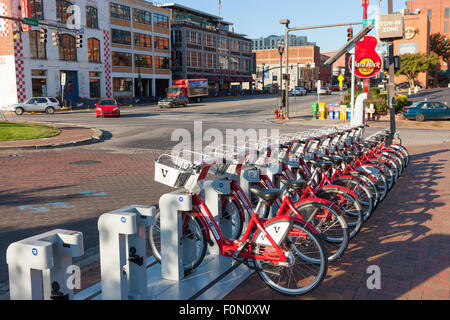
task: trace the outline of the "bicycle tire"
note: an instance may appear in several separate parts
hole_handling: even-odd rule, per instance
[[[276,291],[286,295],[301,295],[310,292],[320,284],[327,274],[328,264],[326,249],[323,245],[321,240],[310,231],[297,222],[294,222],[291,230],[302,230],[306,235],[305,239],[300,236],[287,236],[282,246],[285,250],[290,259],[288,266],[282,266],[261,260],[252,260],[257,269],[259,275],[264,282],[271,288]],[[312,254],[313,249],[316,253],[318,262],[313,262],[305,260],[304,252],[309,248],[312,252],[307,252],[308,256]],[[260,255],[265,248],[258,246],[253,250]],[[313,275],[307,276],[303,276],[308,270]],[[299,280],[299,276],[304,277]],[[262,231],[258,230],[259,234]]]
[[[197,267],[203,260],[206,254],[207,246],[207,238],[205,228],[200,219],[191,212],[185,213],[182,225],[186,227],[186,222],[194,224],[196,227],[196,236],[188,229],[184,227],[182,240],[183,246],[191,241],[184,241],[194,236],[198,237],[197,241],[199,245],[196,249],[196,254],[194,259],[190,259],[187,257],[183,256],[183,267],[185,272],[189,272]],[[149,227],[147,240],[156,261],[161,263],[161,250],[160,225],[160,209],[157,207],[153,225]],[[191,252],[195,250],[183,250],[186,252]],[[189,218],[189,221],[185,220]]]
[[[342,256],[349,244],[349,233],[348,226],[345,219],[342,215],[338,208],[333,208],[332,203],[325,203],[323,199],[318,200],[308,199],[302,202],[302,201],[295,203],[295,208],[304,220],[312,224],[316,230],[320,232],[320,237],[327,250],[327,255],[328,263],[335,261]],[[290,210],[287,215],[296,217],[296,213]],[[326,221],[323,216],[328,214],[332,214],[332,217],[326,217]]]
[[[225,206],[222,210],[222,215],[219,222],[219,228],[223,222],[227,223],[227,220],[231,220],[232,228],[230,235],[226,230],[221,230],[224,235],[224,237],[231,240],[235,240],[239,239],[242,233],[244,223],[241,216],[241,207],[239,206],[234,198],[225,196],[225,202],[226,200]]]
[[[357,235],[361,228],[363,223],[363,217],[362,208],[358,201],[355,197],[351,195],[349,191],[344,188],[339,188],[333,185],[327,185],[316,191],[316,196],[318,197],[327,200],[331,202],[335,205],[342,211],[344,219],[345,219],[349,229],[349,235],[350,239],[354,238]]]

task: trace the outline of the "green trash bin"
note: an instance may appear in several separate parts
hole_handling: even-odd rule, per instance
[[[318,109],[319,106],[317,102],[313,102],[315,103],[312,103],[312,107],[313,119],[311,120],[317,120],[317,115],[318,111],[319,107]]]

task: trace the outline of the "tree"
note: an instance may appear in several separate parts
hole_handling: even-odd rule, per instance
[[[435,53],[440,57],[442,57],[443,61],[447,63],[450,57],[450,43],[447,38],[443,35],[439,33],[435,33],[430,35],[430,50]]]
[[[400,56],[401,62],[401,68],[397,71],[396,75],[401,75],[406,76],[410,84],[410,86],[413,90],[415,87],[415,80],[419,73],[425,72],[429,70],[433,70],[439,63],[439,57],[433,52],[428,55],[420,53],[416,54],[405,54]]]

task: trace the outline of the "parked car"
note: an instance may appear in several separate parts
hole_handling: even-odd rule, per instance
[[[15,104],[10,107],[10,111],[14,111],[17,115],[21,115],[25,112],[44,112],[48,114],[53,114],[56,110],[60,110],[61,108],[59,101],[53,97],[34,97],[29,99],[22,103]]]
[[[331,90],[327,87],[320,87],[318,90],[318,94],[327,95],[331,94]]]
[[[431,120],[446,120],[450,119],[450,107],[444,104],[439,102],[434,102],[425,101],[421,102],[415,102],[410,106],[403,108],[403,114],[407,119],[412,120],[414,119],[418,121]]]
[[[108,98],[106,99],[101,99],[95,104],[96,110],[96,115],[97,117],[104,116],[111,116],[120,117],[120,104],[114,99]]]
[[[310,93],[312,91],[311,88],[307,87],[303,87],[306,89],[307,93]]]
[[[303,96],[307,95],[307,90],[303,87],[299,86],[301,87],[295,87],[295,89],[291,90],[289,94],[291,96],[299,96],[297,95]]]
[[[402,82],[404,83],[400,83],[395,86],[396,90],[409,89],[411,87],[409,82]],[[417,83],[415,83],[415,86],[419,88],[421,91],[423,88],[423,86],[421,84]]]
[[[178,95],[176,96],[169,96],[162,99],[158,102],[158,106],[161,108],[170,107],[170,108],[174,107],[179,106],[187,107],[189,101],[188,98],[187,98],[182,95]]]
[[[329,87],[330,91],[341,91],[340,87],[337,85],[333,85]]]

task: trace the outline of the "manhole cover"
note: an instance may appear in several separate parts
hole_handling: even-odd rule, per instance
[[[78,161],[70,162],[71,165],[88,165],[101,163],[101,161],[95,160],[81,160],[83,161]]]

